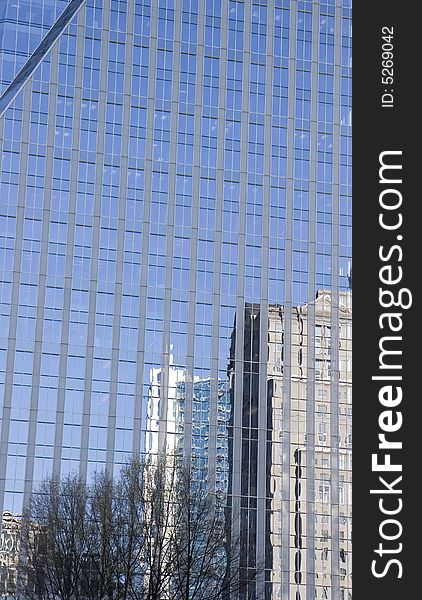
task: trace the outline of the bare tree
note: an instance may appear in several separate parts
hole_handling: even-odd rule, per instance
[[[25,510],[22,521],[20,543],[20,562],[18,570],[18,592],[20,596],[42,600],[73,600],[80,597],[79,586],[86,553],[85,518],[86,512],[86,488],[77,475],[70,475],[59,481],[53,478],[42,483],[37,493],[32,496],[29,506]]]
[[[145,600],[167,599],[173,566],[175,527],[175,507],[174,500],[175,468],[164,457],[160,457],[155,461],[145,465],[145,482],[143,499],[146,513],[145,526],[145,551],[143,557],[146,568],[145,579]]]
[[[85,517],[85,542],[86,552],[79,589],[82,596],[90,600],[111,600],[116,597],[117,579],[116,569],[114,532],[115,526],[115,514],[114,483],[111,477],[106,473],[95,474],[91,485],[87,489],[87,498]]]
[[[226,507],[221,497],[216,496],[215,491],[208,486],[206,476],[195,478],[189,464],[185,463],[177,469],[175,485],[175,528],[172,585],[168,600],[220,600],[238,597],[238,593],[246,594],[248,584],[256,577],[249,575],[249,581],[239,579],[240,555],[240,542],[231,529],[231,520],[227,519]]]
[[[117,597],[122,600],[132,599],[137,600],[144,600],[143,585],[145,571],[143,557],[145,537],[145,523],[146,517],[143,497],[145,485],[145,474],[144,463],[134,458],[122,468],[118,481],[114,488],[114,502],[112,538],[113,558],[115,565],[114,569],[117,583]]]
[[[208,486],[205,479],[193,478],[189,464],[162,457],[147,462],[134,458],[124,465],[115,480],[105,473],[98,473],[89,485],[84,483],[74,474],[59,480],[47,479],[34,494],[24,516],[21,534],[21,554],[19,595],[30,600],[223,600],[247,596],[248,583],[240,576],[240,544],[234,539],[223,503]]]

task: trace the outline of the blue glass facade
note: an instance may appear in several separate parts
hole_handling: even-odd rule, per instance
[[[349,0],[306,1],[302,0],[86,0],[0,119],[0,273],[1,277],[0,376],[0,503],[4,509],[18,514],[33,488],[45,475],[78,469],[87,478],[98,468],[117,470],[130,452],[144,452],[151,439],[151,373],[160,371],[157,448],[166,448],[169,399],[183,398],[182,440],[184,453],[194,459],[201,447],[210,473],[218,473],[221,431],[219,388],[224,384],[230,396],[227,435],[229,502],[239,528],[249,527],[246,569],[259,563],[272,543],[281,557],[266,562],[264,598],[350,600],[350,565],[341,558],[350,547],[350,532],[340,525],[350,518],[350,500],[340,500],[340,479],[350,482],[350,467],[339,449],[350,432],[350,350],[345,323],[351,258],[351,9]],[[0,5],[0,67],[2,90],[8,85],[67,2],[8,0]],[[295,468],[303,469],[301,509],[307,520],[299,570],[296,564]],[[279,368],[280,392],[269,416],[268,385],[274,368]],[[322,472],[315,467],[315,440],[319,425],[328,438],[320,457]],[[317,358],[330,337],[330,364],[325,373]],[[327,533],[320,557],[312,559],[318,529]],[[299,342],[297,307],[306,312],[304,338]],[[330,298],[322,312],[315,298],[320,289]],[[246,361],[246,340],[258,339],[254,354]],[[307,467],[294,462],[306,442]],[[199,401],[198,382],[207,382],[206,400]],[[174,382],[173,370],[183,371],[183,384]],[[282,307],[281,326],[273,316],[275,306]],[[319,488],[324,511],[315,508]],[[299,350],[306,359],[296,373]],[[333,488],[326,503],[325,483]],[[251,314],[260,314],[251,330]],[[198,411],[197,403],[207,404],[207,411]],[[201,446],[205,427],[208,448]]]
[[[67,0],[37,0],[33,2],[29,0],[3,0],[0,4],[0,87],[1,94],[5,88],[13,79],[24,65],[29,57],[35,50],[52,26],[57,18],[68,5]]]

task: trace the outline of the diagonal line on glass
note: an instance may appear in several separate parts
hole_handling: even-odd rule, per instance
[[[1,118],[40,63],[60,37],[66,27],[77,13],[86,0],[71,0],[65,9],[61,14],[21,69],[0,97],[0,118]]]

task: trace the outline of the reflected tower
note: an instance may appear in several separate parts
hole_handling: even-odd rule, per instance
[[[351,592],[351,293],[340,293],[335,319],[332,292],[323,289],[317,293],[315,300],[288,311],[281,305],[270,305],[265,323],[259,304],[245,305],[242,360],[236,361],[236,325],[233,331],[229,372],[232,415],[229,428],[230,460],[229,487],[229,503],[232,508],[240,495],[240,521],[233,526],[239,526],[242,544],[243,568],[252,570],[264,562],[266,597],[280,597],[284,587],[294,590],[296,600],[305,600],[312,591],[317,599],[332,598],[333,581],[338,584],[341,598],[347,599]],[[240,386],[242,390],[241,402],[237,395]]]

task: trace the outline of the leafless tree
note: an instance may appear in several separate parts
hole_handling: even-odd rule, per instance
[[[60,480],[52,478],[42,483],[37,493],[32,496],[30,504],[25,510],[22,521],[20,543],[20,562],[18,572],[18,592],[21,597],[40,600],[73,600],[80,597],[79,586],[86,554],[85,520],[87,500],[86,487],[76,475],[70,475]]]
[[[176,525],[174,538],[173,573],[169,590],[168,600],[223,600],[237,598],[239,593],[245,598],[249,597],[248,586],[255,579],[255,575],[248,575],[249,580],[239,578],[240,560],[240,541],[232,530],[223,496],[216,496],[214,489],[209,489],[206,477],[194,476],[189,464],[184,463],[177,470],[177,475],[174,486],[175,506],[175,521]]]
[[[193,477],[190,466],[179,460],[158,457],[147,462],[133,457],[113,480],[107,473],[98,473],[89,484],[85,484],[74,474],[59,480],[47,479],[34,494],[24,516],[21,534],[21,563],[19,569],[19,594],[22,599],[37,600],[224,600],[247,596],[246,591],[250,587],[243,577],[239,577],[240,545],[233,535],[222,498],[209,488],[205,478]]]
[[[145,483],[145,472],[144,463],[138,459],[134,458],[122,468],[119,477],[114,487],[113,505],[112,550],[114,568],[117,584],[117,597],[122,600],[132,599],[137,600],[143,600],[144,565],[143,556],[145,537],[145,524],[146,516],[143,498]]]
[[[85,523],[85,542],[86,552],[79,589],[82,597],[92,600],[112,600],[116,595],[116,589],[118,585],[115,556],[116,552],[114,536],[115,522],[115,512],[114,483],[111,477],[106,473],[95,474],[91,485],[87,489],[88,500],[86,504]]]

